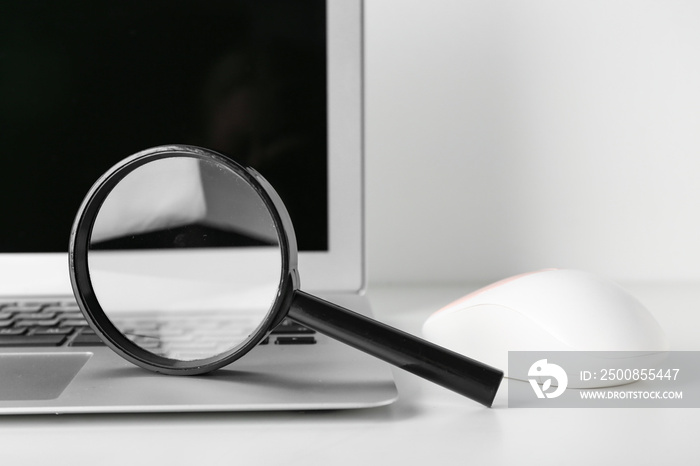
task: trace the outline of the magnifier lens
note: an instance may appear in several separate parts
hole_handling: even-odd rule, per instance
[[[127,339],[150,355],[178,361],[194,361],[220,357],[242,350],[266,330],[280,284],[282,257],[276,226],[270,211],[252,185],[232,168],[216,161],[179,154],[150,161],[135,168],[113,186],[100,205],[91,232],[87,257],[89,277],[96,300],[109,323],[97,323],[107,333],[118,333],[108,329],[110,323]]]

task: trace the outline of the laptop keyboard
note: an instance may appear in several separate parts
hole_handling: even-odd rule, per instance
[[[103,346],[102,341],[89,326],[82,313],[74,300],[32,301],[0,302],[0,347],[59,347],[63,346],[78,347]],[[280,325],[272,331],[271,336],[262,341],[261,346],[272,343],[280,345],[307,345],[316,343],[315,332],[289,319],[285,319]],[[144,335],[153,330],[154,325],[162,325],[140,319],[138,325],[133,328],[132,332],[137,335]]]

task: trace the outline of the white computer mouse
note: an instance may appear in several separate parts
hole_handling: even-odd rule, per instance
[[[576,270],[550,269],[510,277],[478,290],[440,309],[427,319],[423,327],[423,336],[430,341],[503,370],[507,377],[525,380],[529,377],[521,368],[508,369],[508,351],[575,351],[567,362],[566,372],[570,375],[568,387],[587,388],[621,385],[619,380],[581,379],[581,371],[602,367],[599,358],[612,359],[603,361],[610,368],[639,367],[658,364],[669,346],[662,328],[646,308],[635,298],[618,285],[595,274]],[[589,353],[594,352],[624,352],[636,353]]]

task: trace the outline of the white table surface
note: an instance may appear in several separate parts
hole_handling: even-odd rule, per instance
[[[697,437],[700,430],[700,409],[668,409],[516,409],[507,407],[505,390],[501,389],[491,410],[409,374],[395,370],[400,399],[388,407],[351,411],[266,413],[115,415],[14,416],[0,418],[0,464],[71,464],[130,465],[139,464],[334,465],[391,464],[413,465],[556,464],[696,464],[700,456]],[[700,284],[623,284],[650,308],[668,334],[674,350],[700,350]],[[416,334],[423,320],[436,309],[476,287],[472,286],[404,286],[372,286],[369,291],[377,319]]]

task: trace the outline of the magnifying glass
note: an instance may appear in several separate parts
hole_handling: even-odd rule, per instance
[[[158,373],[190,375],[206,373],[230,364],[260,344],[286,317],[304,326],[335,339],[490,407],[503,376],[501,371],[301,291],[297,262],[298,253],[291,219],[280,197],[260,174],[208,149],[180,145],[155,147],[130,156],[106,172],[89,191],[80,208],[71,232],[69,252],[71,281],[76,299],[90,325],[106,345],[132,363]]]

